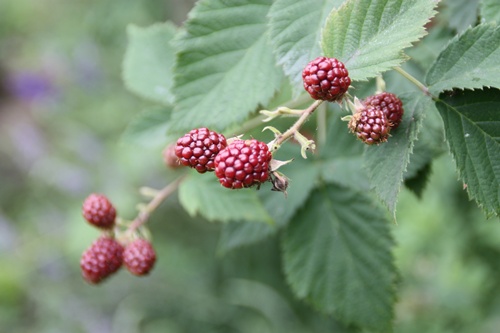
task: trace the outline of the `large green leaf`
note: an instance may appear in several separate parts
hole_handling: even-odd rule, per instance
[[[379,197],[395,218],[396,203],[403,179],[403,175],[406,170],[414,144],[424,116],[425,112],[435,112],[434,102],[427,95],[413,93],[411,94],[403,94],[399,96],[403,102],[405,112],[401,123],[397,129],[391,132],[391,136],[386,143],[375,146],[367,147],[365,154],[365,166],[368,172],[371,185]]]
[[[165,104],[173,103],[174,97],[171,91],[173,83],[173,68],[175,60],[175,56],[174,49],[171,43],[177,28],[172,24],[168,23],[157,24],[144,28],[138,27],[134,25],[129,25],[127,29],[128,39],[128,43],[123,64],[123,79],[127,88],[138,95],[151,100]]]
[[[395,284],[397,276],[392,254],[393,241],[390,234],[388,220],[383,210],[369,197],[363,192],[354,191],[350,188],[328,185],[314,192],[307,203],[292,220],[283,236],[284,268],[289,282],[297,297],[307,300],[326,313],[331,314],[346,323],[362,327],[371,331],[386,332],[390,330],[395,299]]]
[[[483,86],[500,87],[500,28],[492,24],[483,24],[467,30],[464,34],[453,39],[452,41],[440,55],[430,69],[426,78],[426,82],[429,86],[430,91],[436,95],[445,90],[451,90],[455,88],[466,89],[471,89],[482,88]]]
[[[429,0],[349,0],[338,9],[333,11],[328,18],[322,37],[322,47],[326,56],[338,58],[343,61],[349,71],[352,80],[365,80],[402,63],[406,58],[403,53],[403,49],[409,47],[426,33],[424,26],[435,13],[434,8],[437,1]]]
[[[480,11],[481,18],[488,22],[493,22],[500,23],[500,1],[496,0],[481,0]]]
[[[177,99],[172,119],[176,130],[183,131],[202,126],[223,130],[228,126],[242,121],[261,104],[265,105],[273,96],[280,85],[283,77],[282,70],[276,66],[274,56],[268,42],[267,23],[266,17],[272,1],[268,0],[201,0],[196,5],[185,24],[186,31],[175,40],[179,50],[175,74],[174,92]]]
[[[274,223],[270,224],[238,221],[229,223],[223,226],[222,232],[219,242],[219,252],[226,252],[232,249],[242,246],[257,242],[274,234],[286,225],[296,212],[305,202],[316,184],[318,176],[320,170],[316,164],[308,161],[301,160],[297,160],[279,170],[286,174],[290,179],[290,185],[287,197],[280,193],[270,191],[266,188],[259,192],[260,198],[270,215],[273,219]]]
[[[121,139],[125,142],[146,147],[152,147],[163,146],[168,141],[169,141],[166,135],[168,127],[168,122],[171,116],[172,106],[159,106],[157,107],[153,107],[140,113],[131,120],[122,135]]]
[[[324,25],[327,16],[333,8],[341,5],[345,0],[311,0],[307,1],[287,0],[276,0],[273,4],[269,13],[270,23],[270,37],[278,60],[278,64],[282,65],[285,73],[289,78],[293,86],[294,96],[304,91],[301,74],[303,69],[308,62],[322,54],[321,48],[319,42],[321,34],[321,30]]]
[[[500,215],[500,89],[487,89],[483,91],[455,91],[450,94],[442,94],[437,106],[443,119],[447,139],[458,169],[460,177],[466,187],[469,194],[483,209],[489,215]]]
[[[272,219],[259,200],[255,189],[230,190],[221,186],[214,174],[199,174],[194,172],[182,182],[179,188],[179,199],[181,204],[188,213],[192,216],[199,214],[210,221],[215,221],[226,222],[234,220],[240,220],[272,223]]]

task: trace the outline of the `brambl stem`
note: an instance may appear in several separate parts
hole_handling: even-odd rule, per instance
[[[304,111],[297,121],[291,126],[288,130],[277,137],[274,143],[275,146],[278,147],[291,137],[297,132],[298,132],[301,127],[309,117],[319,106],[324,101],[320,100],[317,100],[306,109]]]
[[[394,67],[393,69],[399,73],[408,80],[415,85],[427,95],[430,96],[432,96],[429,91],[427,87],[414,77],[410,74],[404,70],[400,67]]]
[[[156,210],[158,206],[174,192],[179,186],[186,176],[184,175],[179,177],[159,191],[156,194],[150,202],[144,207],[140,211],[136,218],[132,222],[128,228],[126,232],[131,234],[138,228],[148,221],[150,214]]]

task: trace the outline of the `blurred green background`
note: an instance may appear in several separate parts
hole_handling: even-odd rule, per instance
[[[100,286],[90,286],[81,280],[79,264],[81,254],[99,233],[84,222],[80,212],[82,200],[91,192],[107,193],[123,217],[132,218],[141,199],[137,190],[140,186],[162,187],[176,175],[164,167],[160,147],[135,147],[120,141],[121,134],[134,116],[149,105],[125,90],[121,81],[121,63],[126,45],[126,27],[130,22],[143,27],[165,19],[181,24],[194,1],[178,0],[72,0],[1,0],[0,5],[0,332],[26,333],[87,332],[173,332],[343,332],[348,330],[331,319],[317,313],[293,297],[283,279],[277,237],[223,256],[216,256],[219,225],[188,217],[172,197],[153,216],[150,224],[159,260],[152,275],[137,279],[123,270]],[[398,244],[396,255],[401,272],[400,296],[396,309],[396,332],[498,332],[500,325],[500,226],[497,218],[487,220],[479,209],[469,201],[456,176],[451,158],[445,154],[434,163],[432,176],[421,200],[404,189],[398,207],[398,224],[392,227]]]

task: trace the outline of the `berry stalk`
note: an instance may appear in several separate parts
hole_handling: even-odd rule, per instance
[[[310,105],[307,109],[305,109],[299,118],[288,130],[283,133],[278,135],[272,143],[272,147],[278,147],[286,141],[297,133],[301,127],[307,120],[310,116],[323,102],[323,100],[317,100]]]
[[[414,77],[410,74],[404,70],[400,67],[393,67],[393,69],[407,79],[421,90],[423,91],[423,93],[434,98],[427,87]]]
[[[159,191],[156,194],[152,199],[145,207],[141,208],[140,212],[132,222],[128,228],[127,233],[131,234],[138,228],[147,222],[152,212],[154,212],[161,203],[165,200],[174,192],[175,192],[186,176],[184,175],[179,177]]]

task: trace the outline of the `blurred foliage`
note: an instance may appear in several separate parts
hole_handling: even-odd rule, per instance
[[[120,142],[121,135],[134,116],[150,105],[126,92],[120,78],[121,64],[125,49],[127,24],[146,26],[161,21],[171,20],[180,25],[193,1],[177,0],[104,1],[7,0],[0,3],[0,179],[0,332],[26,333],[83,332],[184,332],[352,332],[340,324],[315,312],[294,298],[284,280],[277,237],[221,255],[217,254],[220,225],[187,216],[175,198],[171,198],[154,215],[150,224],[159,260],[151,276],[139,280],[123,271],[100,286],[89,286],[80,278],[79,261],[81,253],[98,234],[80,216],[81,201],[91,192],[105,192],[116,205],[121,216],[131,218],[136,214],[135,204],[141,201],[137,189],[141,186],[161,187],[176,176],[175,172],[165,170],[160,151],[167,142],[146,148]],[[429,182],[420,199],[407,189],[402,192],[397,211],[398,224],[391,227],[398,245],[396,252],[397,264],[401,271],[400,295],[397,310],[395,332],[496,332],[500,326],[500,228],[498,219],[488,219],[468,198],[454,172],[454,166],[449,155],[443,155],[430,166]],[[407,66],[418,72],[418,64],[434,57],[432,42],[440,37],[437,33],[421,44],[428,52],[420,52]],[[388,85],[399,83],[389,79]]]

